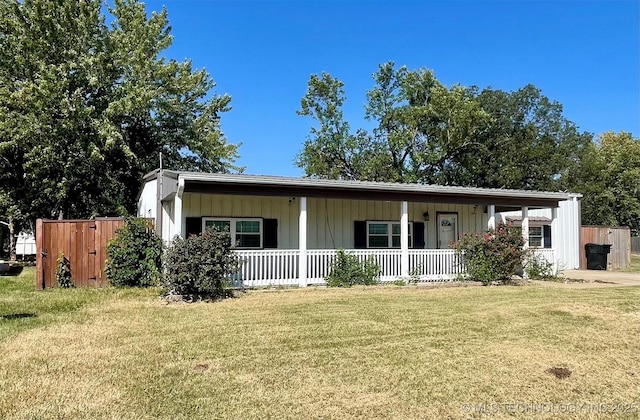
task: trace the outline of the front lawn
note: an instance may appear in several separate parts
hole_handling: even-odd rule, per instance
[[[428,289],[394,286],[346,289],[313,289],[254,292],[218,303],[167,304],[157,298],[157,290],[33,290],[33,270],[27,270],[18,278],[0,277],[0,412],[7,418],[164,418],[168,419],[253,418],[480,418],[486,412],[498,417],[534,417],[534,403],[543,417],[551,416],[549,410],[568,411],[568,404],[587,404],[568,417],[591,418],[606,416],[605,410],[627,411],[616,418],[637,418],[639,399],[640,287],[567,288],[563,286],[479,287]]]

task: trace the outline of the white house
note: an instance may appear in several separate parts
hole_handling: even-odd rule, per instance
[[[461,233],[483,231],[508,218],[519,218],[525,238],[538,254],[562,268],[577,268],[579,264],[578,238],[580,223],[580,195],[571,193],[351,181],[247,175],[182,172],[164,170],[146,174],[138,205],[138,215],[155,219],[157,228],[166,242],[175,237],[200,233],[208,226],[219,226],[230,230],[237,252],[244,263],[237,276],[246,286],[323,284],[337,249],[344,248],[364,259],[372,254],[381,266],[383,281],[412,275],[426,281],[454,279],[460,269],[455,253],[449,246]],[[540,210],[545,216],[533,218]]]

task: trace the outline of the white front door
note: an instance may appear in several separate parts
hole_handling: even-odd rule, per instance
[[[438,248],[443,249],[448,249],[451,243],[456,241],[458,236],[458,217],[457,213],[439,213],[437,217],[438,231]]]

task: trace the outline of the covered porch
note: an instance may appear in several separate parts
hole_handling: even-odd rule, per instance
[[[183,173],[165,171],[156,175],[158,195],[158,215],[156,225],[167,242],[174,237],[200,233],[208,226],[221,226],[229,230],[242,263],[240,270],[233,276],[236,284],[248,287],[321,285],[329,273],[338,249],[343,249],[363,260],[373,256],[381,268],[380,277],[383,282],[401,278],[421,282],[448,281],[456,278],[464,268],[450,245],[461,233],[482,231],[495,227],[500,218],[498,211],[516,211],[520,214],[522,235],[529,246],[529,209],[548,209],[551,213],[549,224],[549,244],[558,244],[558,202],[567,199],[567,194],[563,193],[350,181],[339,181],[228,174]],[[558,257],[555,246],[535,248],[536,254],[557,266]]]

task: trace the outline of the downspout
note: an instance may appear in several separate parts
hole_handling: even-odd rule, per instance
[[[163,175],[162,156],[162,152],[159,155],[159,169],[157,177],[157,196],[156,223],[156,233],[162,238],[163,210],[162,204],[163,190]]]

